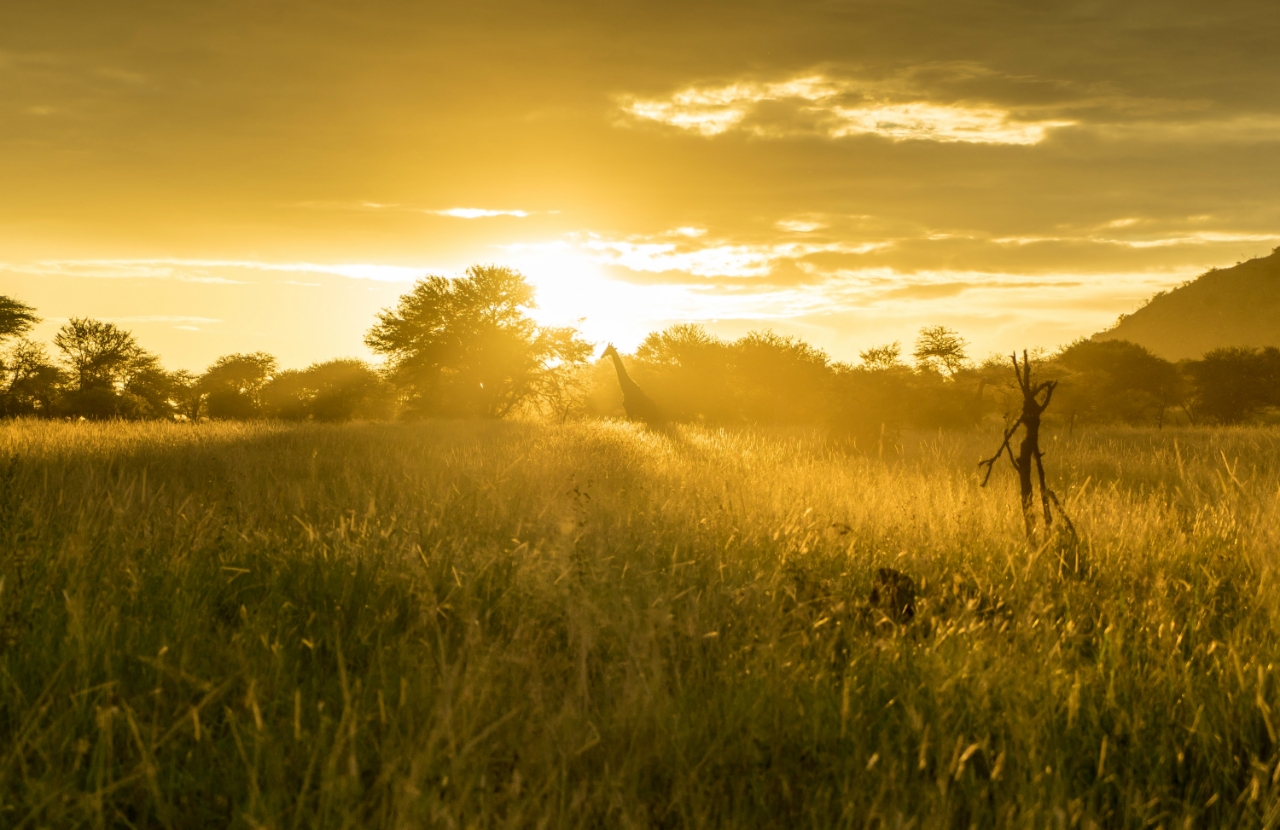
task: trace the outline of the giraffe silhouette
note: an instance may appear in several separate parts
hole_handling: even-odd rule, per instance
[[[647,394],[630,377],[615,347],[610,342],[604,351],[602,356],[610,357],[615,368],[623,396],[623,405],[629,419],[652,424],[660,424],[665,420],[659,408]]]

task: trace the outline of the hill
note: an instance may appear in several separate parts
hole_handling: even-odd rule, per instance
[[[1111,329],[1094,335],[1095,340],[1123,339],[1137,343],[1167,359],[1198,358],[1211,349],[1228,346],[1280,346],[1280,247],[1270,255],[1250,260],[1225,269],[1213,269],[1187,284],[1152,298],[1144,307],[1124,317]]]

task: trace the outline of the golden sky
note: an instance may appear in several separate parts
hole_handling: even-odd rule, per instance
[[[765,327],[801,336],[846,361],[871,344],[911,339],[922,324],[958,327],[978,354],[1024,346],[1054,346],[1105,327],[1154,291],[1280,246],[1280,14],[1273,0],[1110,2],[574,2],[180,2],[8,0],[0,4],[0,291],[38,306],[45,338],[68,316],[92,316],[121,322],[170,366],[199,369],[224,352],[270,350],[288,367],[340,356],[367,356],[361,338],[376,314],[425,273],[455,274],[474,262],[519,266],[538,285],[542,320],[579,325],[590,339],[630,348],[650,329],[695,320],[728,337]]]

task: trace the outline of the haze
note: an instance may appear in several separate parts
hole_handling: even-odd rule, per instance
[[[267,350],[292,367],[338,356],[368,356],[361,340],[376,314],[426,273],[455,274],[474,262],[517,266],[538,286],[541,320],[578,325],[589,339],[632,348],[648,331],[691,320],[729,337],[762,327],[800,336],[845,361],[872,344],[910,339],[927,323],[959,328],[977,354],[1031,345],[1053,346],[1102,329],[1153,293],[1209,269],[1269,252],[1280,241],[1280,98],[1275,55],[1280,19],[1272,2],[1015,3],[1005,2],[528,4],[9,2],[0,12],[0,290],[39,308],[42,340],[70,316],[93,316],[125,324],[172,368],[201,368],[225,352]]]

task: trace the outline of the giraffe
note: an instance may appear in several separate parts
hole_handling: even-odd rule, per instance
[[[610,342],[602,354],[611,358],[616,371],[623,396],[623,405],[629,419],[641,421],[651,424],[661,423],[664,419],[659,408],[629,375],[615,347]]]

